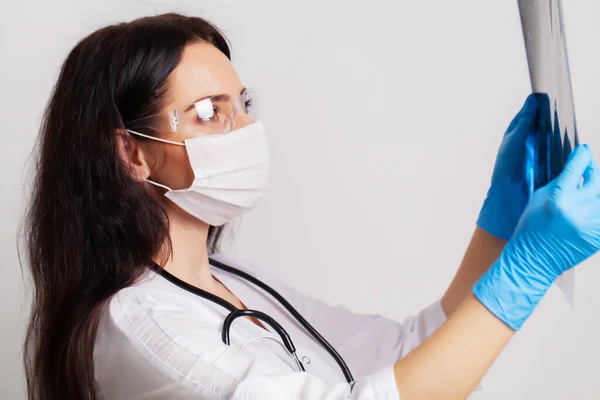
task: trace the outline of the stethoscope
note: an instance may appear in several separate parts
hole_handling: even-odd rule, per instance
[[[230,328],[235,319],[241,317],[251,317],[267,324],[279,335],[285,347],[297,364],[301,371],[305,371],[304,366],[297,356],[295,347],[288,333],[280,324],[267,314],[257,310],[239,309],[227,301],[206,291],[185,282],[176,277],[157,265],[155,265],[156,272],[169,281],[182,289],[221,306],[229,311],[223,323],[222,340],[228,347],[230,343]],[[354,379],[343,358],[309,322],[305,320],[297,310],[275,290],[260,280],[244,272],[213,259],[209,259],[210,265],[237,276],[257,286],[275,298],[311,335],[333,358],[341,369],[348,383],[353,387]]]

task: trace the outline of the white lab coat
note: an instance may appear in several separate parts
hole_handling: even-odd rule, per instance
[[[225,346],[221,339],[223,321],[228,311],[213,303],[191,294],[153,273],[139,283],[120,291],[112,298],[101,319],[94,348],[95,377],[99,398],[109,400],[140,399],[201,399],[322,400],[355,399],[399,400],[393,374],[393,364],[412,350],[446,320],[441,305],[437,302],[401,323],[376,315],[359,315],[340,307],[335,307],[304,295],[253,266],[233,260],[221,255],[214,258],[257,277],[282,294],[342,355],[356,379],[352,393],[340,369],[331,356],[307,334],[289,313],[275,300],[250,283],[218,269],[212,271],[248,308],[262,311],[270,315],[287,330],[306,369],[305,373],[297,372],[297,367],[285,350],[277,333],[266,331],[244,318],[237,318],[231,328],[231,347]]]

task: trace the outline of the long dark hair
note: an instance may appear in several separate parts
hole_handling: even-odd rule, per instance
[[[119,290],[132,284],[143,275],[153,259],[164,251],[165,244],[170,248],[168,219],[164,210],[131,176],[118,154],[116,132],[125,127],[123,122],[147,116],[160,110],[167,88],[167,78],[179,63],[184,49],[190,43],[204,41],[214,45],[230,58],[229,44],[218,29],[203,19],[175,14],[165,14],[112,25],[96,31],[77,44],[64,62],[42,122],[34,160],[35,175],[32,185],[32,194],[24,227],[27,260],[34,286],[32,311],[26,339],[24,356],[29,399],[94,399],[93,347],[101,312],[108,299]],[[208,241],[209,253],[216,249],[221,230],[211,226]]]

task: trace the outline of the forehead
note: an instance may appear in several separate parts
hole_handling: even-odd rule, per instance
[[[179,108],[187,106],[202,97],[220,94],[238,94],[243,86],[231,62],[221,51],[211,44],[207,43],[197,43],[186,46],[180,62],[169,78],[169,89],[172,108]]]

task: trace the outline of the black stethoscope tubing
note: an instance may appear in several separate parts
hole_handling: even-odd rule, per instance
[[[256,318],[272,327],[280,336],[285,346],[295,360],[301,370],[305,371],[304,367],[296,355],[296,350],[290,337],[286,330],[270,316],[260,311],[254,310],[240,310],[232,304],[225,300],[204,290],[189,284],[176,277],[157,265],[154,265],[156,272],[173,284],[187,291],[200,297],[213,302],[221,306],[230,312],[225,319],[222,332],[222,340],[226,345],[230,345],[230,340],[229,333],[231,325],[236,318],[247,316]],[[327,340],[284,298],[276,291],[265,283],[250,275],[240,270],[227,265],[213,259],[209,259],[210,264],[215,267],[244,279],[257,286],[275,298],[311,335],[332,357],[339,366],[343,373],[347,382],[352,385],[354,383],[354,379],[350,370],[341,356]]]

